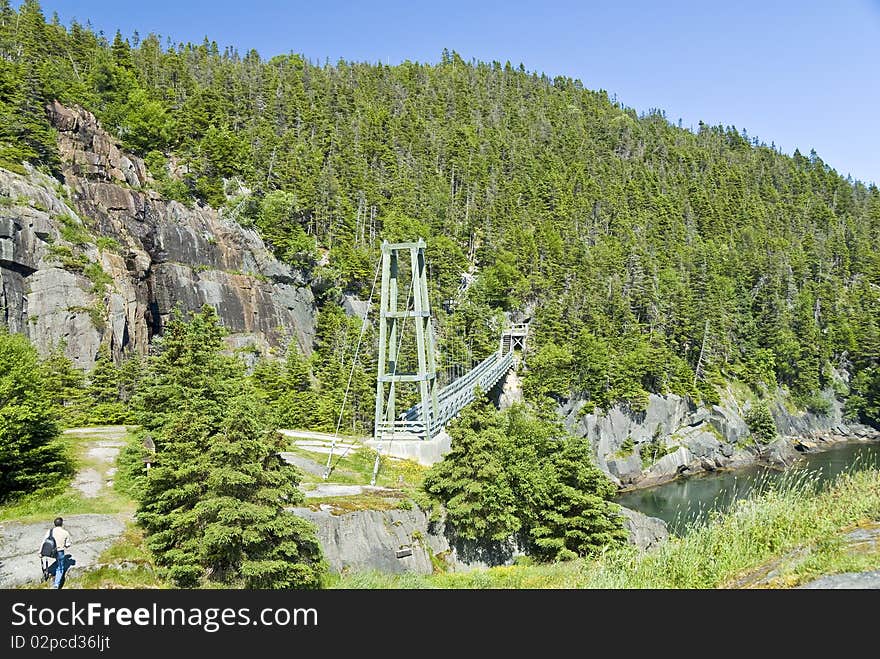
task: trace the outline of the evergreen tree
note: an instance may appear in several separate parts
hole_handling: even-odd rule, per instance
[[[775,422],[767,404],[762,402],[751,407],[745,414],[745,421],[755,441],[764,445],[771,443],[778,437],[778,433]]]
[[[266,427],[253,403],[244,396],[231,401],[220,432],[211,438],[207,458],[212,467],[205,492],[193,510],[197,523],[197,536],[204,563],[210,566],[216,576],[226,583],[240,581],[246,588],[306,588],[319,586],[325,566],[321,560],[321,549],[311,524],[304,519],[286,512],[283,507],[302,503],[304,497],[297,487],[299,479],[295,469],[281,465],[275,455],[283,446],[278,435]]]
[[[44,375],[35,350],[22,335],[10,335],[4,328],[0,328],[0,502],[54,484],[72,472],[72,466],[60,441],[56,410],[51,400],[44,395]]]
[[[282,447],[264,411],[255,401],[255,392],[247,388],[242,365],[221,354],[223,332],[213,308],[207,307],[186,322],[179,316],[169,322],[159,350],[148,362],[147,377],[137,396],[142,416],[155,415],[151,423],[157,449],[155,465],[146,476],[140,476],[141,499],[137,518],[149,534],[148,544],[177,586],[192,587],[206,579],[225,584],[257,588],[307,588],[319,586],[324,566],[312,524],[283,510],[302,501],[296,468],[283,466],[276,454]]]
[[[192,315],[188,322],[177,309],[163,330],[162,336],[154,340],[155,355],[150,358],[140,387],[133,402],[139,424],[148,429],[162,428],[168,419],[182,410],[196,405],[212,429],[216,429],[224,413],[224,405],[241,386],[244,373],[243,365],[234,358],[222,356],[224,330],[213,307],[205,305],[199,313]]]
[[[57,170],[56,140],[44,108],[52,99],[84,105],[128,148],[147,155],[159,191],[173,199],[226,205],[259,232],[278,257],[310,272],[323,317],[344,291],[364,291],[380,241],[425,237],[429,246],[429,282],[433,307],[452,299],[455,312],[438,316],[438,332],[460,340],[462,364],[485,357],[497,346],[497,321],[505,310],[530,310],[532,357],[524,384],[530,398],[583,396],[600,409],[619,402],[640,410],[650,393],[674,393],[711,402],[719,396],[711,380],[740,379],[759,392],[786,386],[798,404],[817,408],[816,388],[825,387],[832,368],[845,367],[859,388],[849,408],[857,418],[873,377],[858,375],[877,366],[878,318],[880,190],[842,177],[816,154],[787,157],[731,126],[701,124],[696,133],[674,126],[657,110],[640,115],[578,81],[444,55],[437,64],[406,63],[388,68],[353,62],[314,64],[296,53],[264,60],[254,51],[243,57],[210,41],[163,46],[157,34],[130,43],[119,33],[111,40],[74,21],[67,29],[45,18],[36,0],[26,0],[16,9],[0,3],[0,165],[22,171],[22,160]],[[355,350],[347,329],[316,345],[314,423],[331,427],[343,394],[333,369],[346,368]],[[344,419],[345,428],[368,424],[369,388],[358,387],[358,410]],[[696,373],[707,319],[711,325],[711,369]],[[581,335],[597,360],[595,368],[572,345]],[[251,192],[226,199],[233,178]],[[462,273],[470,271],[476,282],[459,292]]]
[[[49,354],[42,362],[44,396],[56,406],[59,420],[63,426],[71,427],[85,423],[85,410],[88,405],[85,380],[83,372],[75,367],[69,358],[65,354],[65,344],[61,343],[53,348]]]
[[[516,538],[526,547],[528,552],[543,560],[557,560],[589,555],[623,539],[622,521],[610,499],[617,490],[595,463],[587,440],[569,437],[557,420],[533,412],[520,404],[499,413],[486,400],[478,400],[464,410],[458,421],[450,426],[451,451],[426,474],[423,487],[430,496],[445,506],[448,522],[458,536],[485,544]]]
[[[113,360],[109,350],[106,345],[101,345],[95,364],[89,375],[89,384],[86,390],[86,395],[90,408],[87,412],[90,424],[115,424],[124,423],[128,418],[128,413],[120,398],[121,383],[119,370]]]
[[[444,504],[448,522],[458,537],[479,541],[504,541],[520,530],[522,524],[517,514],[517,502],[497,447],[505,440],[503,417],[486,400],[478,400],[464,410],[459,418],[448,429],[451,439],[451,451],[426,474],[423,487],[427,493]]]
[[[622,542],[626,537],[616,505],[609,500],[616,492],[616,488],[607,477],[594,463],[589,443],[586,439],[570,437],[562,441],[562,446],[553,452],[542,471],[542,496],[538,507],[536,520],[529,530],[533,553],[546,560],[561,560],[592,555],[614,544]]]

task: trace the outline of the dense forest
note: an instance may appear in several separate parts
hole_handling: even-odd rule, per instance
[[[470,62],[444,51],[437,64],[313,63],[296,54],[265,58],[211,42],[182,44],[154,34],[107,37],[86,25],[47,19],[35,0],[26,0],[17,11],[0,0],[0,165],[18,171],[25,160],[56,173],[60,164],[44,104],[53,99],[91,109],[124,147],[144,157],[162,194],[189,204],[211,204],[244,224],[256,227],[278,257],[309,271],[320,292],[322,336],[318,362],[350,363],[354,341],[339,341],[358,330],[333,308],[340,292],[368,294],[381,240],[422,237],[428,241],[432,295],[444,352],[465,363],[494,348],[501,311],[522,311],[533,320],[526,393],[533,400],[577,395],[601,408],[620,401],[639,409],[649,392],[670,391],[712,401],[724,379],[738,379],[762,394],[785,386],[802,407],[823,408],[816,391],[835,383],[851,416],[875,424],[880,423],[880,253],[880,190],[842,177],[815,153],[787,155],[732,126],[677,127],[659,109],[640,114],[573,79],[535,73],[507,62]],[[313,396],[314,378],[295,356],[284,366],[263,366],[268,382],[292,372],[285,390],[265,395]],[[323,381],[326,411],[320,419],[296,422],[331,425],[343,384],[331,386],[329,368]],[[478,275],[466,294],[455,299],[463,271]],[[369,423],[368,399],[357,419]]]

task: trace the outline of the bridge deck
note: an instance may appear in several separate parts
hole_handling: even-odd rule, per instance
[[[474,400],[474,390],[477,386],[484,392],[489,391],[506,373],[513,365],[513,351],[498,350],[464,375],[441,389],[438,393],[438,404],[436,417],[430,409],[430,436],[434,435],[441,429],[468,404]],[[380,422],[376,429],[377,439],[387,439],[404,435],[425,437],[429,434],[426,430],[422,414],[422,405],[420,402],[402,413],[398,419]]]

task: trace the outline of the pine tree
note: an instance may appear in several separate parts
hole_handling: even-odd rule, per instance
[[[324,568],[313,525],[283,510],[302,501],[296,468],[283,466],[276,454],[282,447],[265,410],[256,401],[256,393],[247,386],[242,365],[221,354],[223,333],[213,308],[206,307],[187,322],[178,316],[169,322],[158,353],[150,357],[145,381],[137,397],[141,417],[154,416],[150,424],[157,448],[154,466],[138,483],[141,495],[137,517],[148,533],[148,544],[175,583],[182,587],[195,587],[205,580],[253,588],[309,588],[319,586]]]
[[[42,362],[44,396],[56,406],[59,420],[62,425],[71,427],[85,423],[85,410],[88,404],[84,374],[81,370],[77,369],[65,354],[65,345],[63,342],[53,348],[49,354]]]
[[[163,330],[162,336],[154,340],[155,354],[149,359],[143,380],[133,402],[138,422],[147,429],[162,428],[170,417],[181,410],[197,406],[200,412],[215,429],[223,416],[225,403],[241,385],[243,374],[242,364],[234,358],[222,356],[224,329],[221,325],[215,309],[206,304],[199,313],[195,314],[187,321],[177,309]]]
[[[0,326],[0,502],[54,484],[72,472],[72,466],[60,441],[56,409],[51,400],[44,395],[44,375],[36,351],[23,336],[10,334]]]
[[[128,413],[120,398],[120,373],[106,345],[101,345],[95,364],[89,375],[89,384],[86,390],[86,396],[90,406],[88,411],[89,423],[96,424],[113,424],[124,423],[128,418]]]
[[[423,487],[427,493],[444,504],[448,523],[458,537],[479,541],[504,541],[520,530],[522,524],[517,515],[517,502],[498,450],[499,444],[504,441],[504,418],[487,402],[478,400],[463,411],[459,419],[447,429],[451,438],[451,451],[426,474]]]
[[[755,441],[761,445],[765,445],[771,443],[778,437],[778,433],[774,419],[767,404],[763,402],[755,405],[746,412],[744,419]]]
[[[220,432],[209,440],[207,459],[212,467],[206,490],[193,510],[198,527],[202,559],[220,580],[227,583],[240,581],[246,588],[306,588],[319,586],[325,566],[321,559],[321,551],[312,525],[302,518],[285,512],[283,507],[300,504],[304,497],[297,487],[299,478],[295,469],[281,464],[275,455],[282,447],[279,436],[267,428],[254,404],[244,396],[231,401]]]
[[[564,440],[547,462],[541,479],[542,491],[535,522],[528,531],[533,544],[532,553],[546,560],[562,560],[593,555],[610,546],[625,540],[626,536],[616,506],[610,499],[616,492],[616,488],[602,471],[595,465],[588,439],[571,437]]]
[[[617,490],[604,473],[595,465],[588,440],[569,436],[551,414],[538,414],[519,403],[500,413],[484,399],[479,399],[465,409],[458,421],[450,426],[451,451],[426,474],[423,487],[428,494],[445,507],[449,524],[458,536],[487,546],[513,539],[525,546],[527,552],[542,560],[558,560],[593,554],[623,539],[622,521],[610,499]]]

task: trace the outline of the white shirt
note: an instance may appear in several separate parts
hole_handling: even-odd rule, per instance
[[[46,537],[48,538],[51,534],[55,540],[57,549],[68,549],[71,545],[70,534],[62,527],[57,527],[53,526],[47,533]]]

